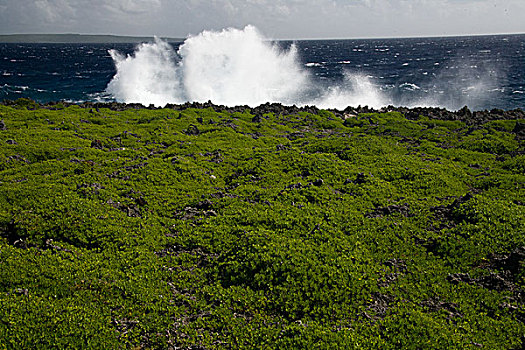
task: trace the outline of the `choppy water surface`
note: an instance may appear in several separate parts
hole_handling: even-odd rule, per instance
[[[193,101],[211,101],[218,104],[233,105],[241,104],[256,105],[266,102],[277,102],[300,105],[313,104],[323,107],[343,108],[347,106],[368,105],[375,108],[387,105],[408,106],[439,106],[457,110],[465,105],[475,110],[498,108],[504,109],[525,108],[525,35],[511,35],[439,38],[356,40],[329,40],[286,42],[270,42],[254,28],[249,26],[241,30],[230,29],[219,32],[204,32],[181,43],[171,44],[158,41],[137,46],[124,44],[0,44],[0,99],[13,99],[27,97],[43,102],[63,100],[72,101],[118,101],[160,105]]]

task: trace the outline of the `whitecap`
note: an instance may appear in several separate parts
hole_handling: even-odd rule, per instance
[[[406,82],[400,85],[399,84],[399,89],[400,88],[411,91],[419,90],[421,89],[418,85],[411,83]]]

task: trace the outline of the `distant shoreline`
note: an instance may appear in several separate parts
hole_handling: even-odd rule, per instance
[[[84,44],[93,43],[136,43],[149,42],[154,40],[154,37],[140,37],[128,36],[106,35],[94,35],[72,34],[11,34],[9,35],[0,35],[0,43],[35,43],[50,44],[55,43],[59,44],[74,43]],[[162,37],[161,39],[170,42],[183,42],[185,39],[179,38]]]
[[[129,36],[107,35],[73,34],[6,34],[0,36],[0,43],[12,43],[61,44],[67,43],[74,44],[86,44],[90,43],[94,44],[121,43],[137,43],[150,42],[154,40],[154,36]],[[326,41],[349,40],[380,40],[401,39],[406,40],[426,38],[475,37],[506,36],[523,36],[525,33],[511,33],[505,34],[500,33],[496,34],[459,35],[443,36],[413,37],[355,38],[316,38],[290,39],[282,38],[274,41]],[[160,37],[164,41],[175,43],[184,42],[186,38]]]

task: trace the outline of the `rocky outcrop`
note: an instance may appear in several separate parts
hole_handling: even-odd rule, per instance
[[[376,113],[397,112],[401,113],[408,119],[412,120],[417,119],[421,116],[425,116],[431,119],[444,120],[456,120],[464,122],[468,125],[478,125],[493,120],[525,119],[525,113],[522,109],[506,110],[497,109],[478,111],[472,111],[466,106],[457,111],[451,111],[443,108],[435,107],[416,107],[412,108],[389,106],[378,109],[371,108],[367,106],[360,106],[356,107],[348,107],[343,110],[333,109],[327,109],[337,117],[344,119],[348,116],[356,116],[366,113]],[[305,106],[299,107],[295,105],[289,106],[278,103],[268,103],[262,104],[256,107],[252,107],[245,105],[232,107],[221,105],[216,105],[209,101],[204,103],[196,102],[187,102],[183,104],[167,104],[164,108],[180,111],[190,108],[201,109],[212,108],[215,112],[237,113],[235,112],[243,113],[248,111],[255,116],[254,122],[260,122],[264,114],[272,113],[278,115],[291,115],[306,112],[314,114],[318,114],[320,109],[315,106]],[[123,111],[129,109],[158,109],[161,107],[150,106],[134,103],[129,104],[116,102],[104,103],[87,102],[76,104],[65,102],[59,102],[65,107],[72,105],[77,105],[82,108],[86,108],[92,111],[98,111],[102,108],[107,108],[114,111]],[[57,107],[58,102],[52,102],[40,106],[42,108],[52,109]],[[3,100],[2,104],[7,105],[15,105],[16,101]],[[520,124],[519,132],[523,133],[524,127]]]

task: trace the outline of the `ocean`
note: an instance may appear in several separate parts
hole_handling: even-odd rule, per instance
[[[472,110],[525,108],[525,35],[507,35],[433,38],[279,41],[270,41],[252,27],[241,29],[230,29],[219,32],[204,32],[179,43],[167,43],[160,40],[139,45],[127,44],[0,44],[0,100],[7,99],[29,98],[42,103],[53,101],[83,102],[88,101],[108,102],[113,101],[162,105],[190,101],[205,102],[209,100],[217,104],[254,106],[267,102],[278,102],[290,105],[316,105],[322,108],[336,108],[343,109],[347,106],[368,106],[376,108],[389,105],[413,107],[420,106],[433,106],[456,110],[466,105]]]

